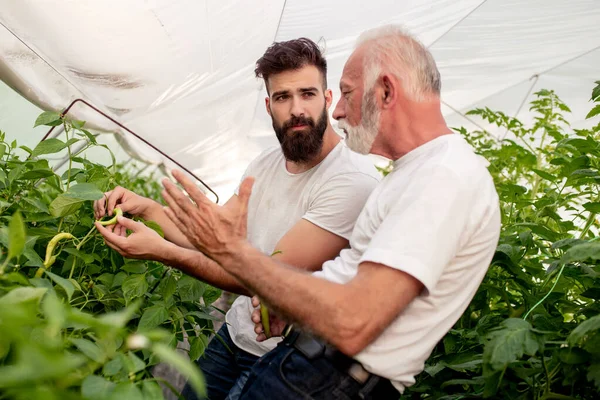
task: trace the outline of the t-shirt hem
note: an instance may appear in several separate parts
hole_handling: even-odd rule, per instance
[[[347,240],[350,240],[351,234],[351,232],[350,232],[346,234],[342,233],[335,229],[326,226],[326,225],[319,222],[312,218],[305,216],[301,218],[327,231],[343,238]]]

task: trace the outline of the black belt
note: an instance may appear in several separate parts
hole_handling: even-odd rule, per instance
[[[319,338],[290,326],[284,330],[284,338],[283,343],[294,348],[304,355],[307,359],[311,360],[322,357],[328,359],[337,370],[350,376],[362,386],[357,396],[362,399],[371,394],[377,393],[378,395],[371,398],[384,399],[398,399],[401,395],[388,379],[368,372],[359,362],[341,352],[331,345]]]

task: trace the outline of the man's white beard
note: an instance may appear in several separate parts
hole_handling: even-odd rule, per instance
[[[347,134],[346,142],[349,148],[354,151],[361,154],[369,154],[373,144],[378,134],[379,129],[380,111],[372,100],[363,98],[363,102],[364,106],[361,111],[362,115],[361,121],[358,125],[353,127],[344,119],[339,119],[338,124],[339,128],[344,130]]]

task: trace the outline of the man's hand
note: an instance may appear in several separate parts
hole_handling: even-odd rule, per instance
[[[166,248],[169,244],[159,234],[142,223],[123,217],[118,217],[118,222],[115,226],[105,227],[96,221],[95,225],[98,230],[105,239],[105,243],[126,258],[159,260],[166,252]],[[132,232],[128,237],[125,233],[128,228]]]
[[[112,216],[114,208],[117,206],[125,213],[133,215],[138,215],[145,219],[150,209],[160,207],[160,205],[152,200],[139,195],[122,187],[118,186],[112,190],[105,193],[103,198],[96,201],[95,200],[93,205],[95,218],[99,219],[108,214],[108,216]]]
[[[252,314],[251,318],[255,325],[255,332],[257,335],[256,341],[261,342],[267,340],[261,318],[260,305],[260,299],[256,296],[252,296],[252,304],[255,309]],[[271,337],[281,336],[287,323],[275,315],[271,310],[269,313],[269,318],[271,334]]]
[[[212,202],[187,178],[179,171],[173,171],[173,176],[183,187],[195,204],[178,188],[167,179],[163,179],[164,190],[162,194],[168,205],[165,212],[175,225],[177,225],[193,246],[213,259],[223,254],[230,254],[238,244],[246,240],[247,230],[247,219],[248,205],[253,183],[253,178],[246,178],[241,184],[239,194],[228,207],[220,207]]]

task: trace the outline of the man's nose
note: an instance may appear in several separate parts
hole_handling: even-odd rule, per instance
[[[301,117],[299,116],[304,115],[304,108],[301,101],[296,97],[295,96],[292,100],[292,106],[290,111],[292,115],[296,117]]]
[[[332,117],[336,120],[338,120],[342,118],[345,118],[344,107],[342,103],[343,103],[343,99],[340,99],[337,104],[333,112]]]

